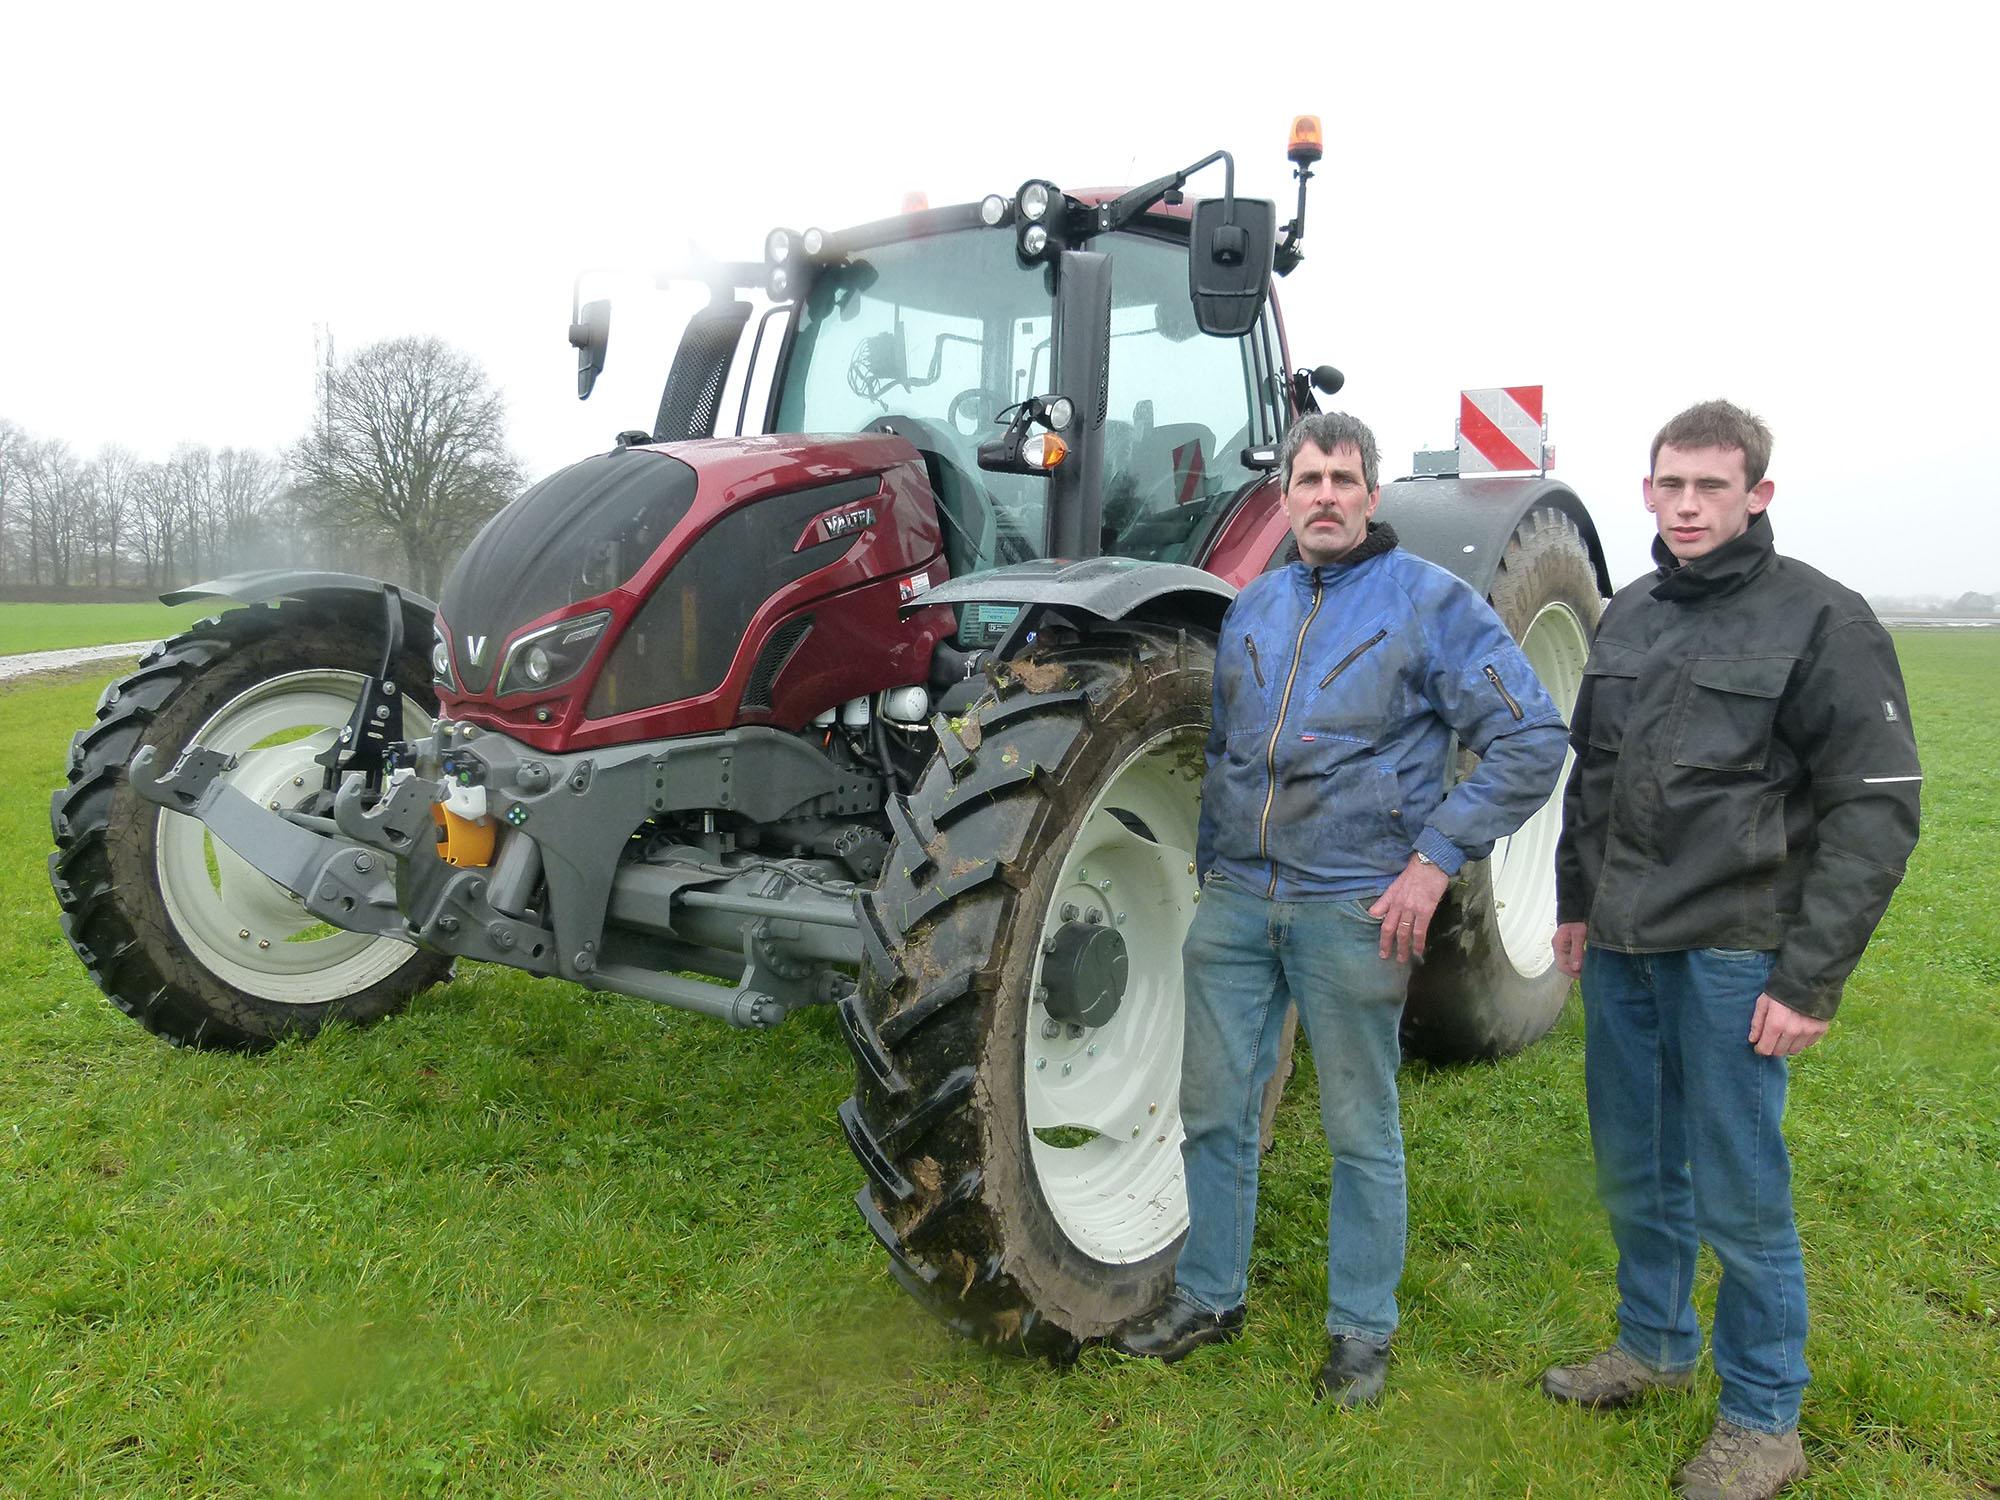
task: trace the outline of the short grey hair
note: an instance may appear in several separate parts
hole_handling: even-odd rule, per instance
[[[1376,440],[1371,430],[1358,419],[1343,411],[1304,415],[1287,431],[1282,450],[1283,485],[1289,490],[1294,461],[1303,446],[1309,443],[1330,455],[1343,446],[1355,448],[1361,456],[1365,486],[1370,493],[1378,489],[1380,461]]]

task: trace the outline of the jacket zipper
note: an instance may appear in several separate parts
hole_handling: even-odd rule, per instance
[[[1246,632],[1245,643],[1257,683],[1260,688],[1266,687],[1266,683],[1261,668],[1261,664],[1254,637]]]
[[[1303,642],[1323,599],[1322,588],[1315,569],[1313,603],[1300,627],[1294,647],[1293,659],[1267,749],[1267,796],[1260,822],[1259,855],[1269,861],[1268,846],[1268,824],[1275,796],[1275,751],[1289,706],[1289,701],[1303,656]],[[1275,899],[1277,880],[1275,861],[1270,861],[1271,867],[1267,898]]]
[[[1388,632],[1385,628],[1377,632],[1374,636],[1351,651],[1323,678],[1319,686],[1322,691],[1367,652],[1387,638]]]
[[[1495,668],[1489,664],[1483,668],[1484,674],[1494,686],[1509,709],[1514,720],[1520,722],[1523,718],[1523,712],[1518,702],[1507,690]]]

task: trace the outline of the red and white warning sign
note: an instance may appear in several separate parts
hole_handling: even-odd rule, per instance
[[[1545,470],[1543,387],[1525,386],[1462,391],[1459,423],[1458,464],[1460,473]]]

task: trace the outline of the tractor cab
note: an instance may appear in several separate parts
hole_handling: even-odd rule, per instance
[[[771,230],[762,262],[711,263],[679,272],[708,284],[710,299],[682,336],[651,432],[625,433],[622,442],[673,443],[735,433],[898,434],[921,454],[937,504],[947,567],[954,578],[1033,559],[1113,556],[1197,564],[1230,512],[1275,466],[1282,433],[1305,394],[1288,378],[1282,330],[1268,294],[1272,266],[1297,261],[1298,219],[1278,245],[1270,202],[1227,193],[1191,206],[1179,192],[1188,175],[1227,155],[1219,154],[1133,191],[1064,193],[1041,179],[975,204],[924,210],[840,232]],[[579,350],[579,392],[587,396],[608,344],[608,304],[580,307],[570,333]],[[769,304],[761,315],[740,293],[761,291]]]

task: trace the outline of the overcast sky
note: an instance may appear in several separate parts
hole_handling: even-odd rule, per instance
[[[1043,176],[1071,186],[1137,182],[1228,147],[1243,191],[1291,202],[1284,138],[1293,113],[1321,114],[1329,149],[1310,204],[1306,265],[1281,286],[1294,363],[1342,367],[1344,405],[1376,426],[1390,473],[1405,472],[1414,447],[1449,444],[1461,386],[1543,383],[1561,472],[1593,508],[1621,583],[1647,567],[1639,486],[1651,435],[1674,410],[1714,395],[1749,404],[1774,426],[1779,545],[1868,592],[2000,590],[2000,494],[1990,462],[1999,322],[1990,155],[2000,135],[1989,74],[2000,32],[1993,7],[1238,5],[1179,10],[1121,4],[1100,23],[1089,5],[606,6],[382,5],[8,6],[0,35],[0,416],[88,451],[113,440],[160,458],[178,441],[282,449],[310,413],[316,329],[347,349],[400,333],[435,333],[476,356],[507,395],[516,450],[536,475],[597,450],[622,426],[649,425],[660,369],[634,397],[636,341],[612,340],[624,397],[578,404],[565,329],[577,270],[665,264],[695,238],[716,255],[754,259],[771,225],[852,224],[896,212],[907,190],[950,204]]]

